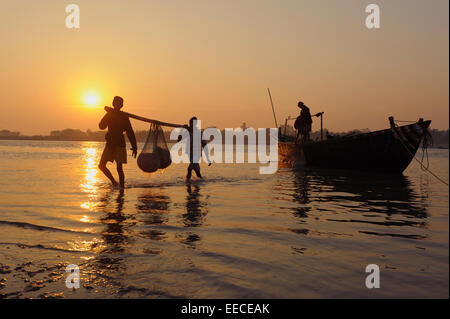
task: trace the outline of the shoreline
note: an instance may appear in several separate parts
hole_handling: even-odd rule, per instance
[[[14,140],[35,141],[51,141],[60,142],[64,141],[73,142],[105,142],[105,140],[103,139],[83,139],[77,138],[79,139],[58,138],[50,137],[51,136],[45,137],[21,136],[22,137],[1,137],[0,135],[0,141],[5,140]],[[437,145],[435,146],[428,147],[431,149],[450,149],[449,145]],[[146,142],[145,141],[145,140],[137,140],[137,142],[142,143]],[[168,144],[170,144],[169,141]]]

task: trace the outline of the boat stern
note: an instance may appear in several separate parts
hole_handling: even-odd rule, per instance
[[[278,146],[278,150],[279,160],[278,162],[280,167],[295,167],[302,166],[306,165],[306,161],[304,155],[301,145],[295,144],[291,142],[279,142]]]

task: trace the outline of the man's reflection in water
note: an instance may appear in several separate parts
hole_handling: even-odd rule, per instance
[[[146,225],[163,225],[168,223],[169,221],[168,213],[171,199],[155,188],[147,188],[144,193],[138,196],[138,201],[136,205],[137,212],[139,213],[138,220]],[[153,240],[162,240],[168,237],[165,231],[155,228],[149,228],[140,232],[140,236]],[[153,253],[161,251],[157,249],[147,249],[147,251]]]
[[[84,271],[88,273],[89,277],[88,279],[90,284],[110,287],[118,284],[115,278],[120,278],[120,274],[126,270],[126,266],[123,262],[123,258],[121,255],[132,241],[131,237],[127,233],[127,219],[125,214],[123,214],[124,198],[124,191],[120,190],[117,195],[113,198],[114,191],[109,191],[100,198],[98,208],[104,214],[100,217],[100,221],[105,227],[101,234],[103,242],[92,246],[92,250],[98,254],[93,260],[89,260]]]
[[[201,226],[204,222],[205,217],[207,213],[207,209],[205,207],[206,203],[201,201],[202,196],[200,193],[200,185],[197,183],[188,182],[186,186],[187,187],[186,208],[186,213],[182,215],[183,217],[183,222],[186,227],[196,227]]]
[[[123,213],[124,199],[124,191],[120,190],[114,202],[114,209],[112,210],[108,209],[109,203],[108,199],[109,198],[105,197],[106,203],[103,210],[105,215],[100,218],[100,220],[106,227],[102,234],[103,239],[106,246],[102,252],[113,253],[120,253],[124,251],[126,245],[130,242],[130,238],[125,234],[126,217]]]
[[[206,201],[202,201],[203,195],[200,194],[200,187],[199,183],[195,182],[187,182],[186,187],[187,191],[186,204],[186,212],[182,216],[182,220],[185,227],[199,227],[203,225],[208,211],[206,207],[207,205]],[[191,248],[196,248],[196,243],[202,238],[194,232],[188,232],[186,237],[182,239],[182,243],[186,244]]]

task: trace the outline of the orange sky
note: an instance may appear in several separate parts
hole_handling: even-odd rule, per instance
[[[325,126],[334,132],[359,128],[379,129],[388,127],[388,116],[393,115],[400,120],[431,119],[433,128],[445,129],[449,127],[449,86],[448,15],[449,5],[447,0],[421,0],[371,1],[381,6],[381,30],[369,30],[364,26],[366,1],[302,0],[242,0],[99,1],[75,0],[70,2],[55,0],[26,1],[2,0],[0,15],[1,40],[0,63],[0,93],[2,98],[0,128],[19,131],[25,134],[47,134],[53,129],[76,128],[97,130],[97,124],[104,112],[101,105],[110,104],[114,94],[125,98],[125,111],[165,121],[185,123],[192,114],[198,116],[205,126],[236,127],[245,121],[251,127],[274,127],[267,87],[271,88],[279,124],[289,115],[298,115],[297,100],[305,101],[313,113],[324,111]],[[77,30],[65,28],[65,6],[69,3],[77,3],[81,10],[81,28]],[[82,97],[89,91],[97,92],[100,100],[97,108],[87,108]],[[135,128],[146,128],[145,124],[133,121]],[[319,128],[316,120],[313,129]]]

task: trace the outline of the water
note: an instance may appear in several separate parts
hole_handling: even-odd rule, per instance
[[[448,298],[449,268],[449,195],[447,187],[422,171],[414,161],[401,177],[335,171],[306,169],[299,171],[283,168],[273,175],[258,174],[259,164],[226,164],[200,165],[207,180],[185,183],[186,164],[173,165],[161,173],[146,175],[137,168],[136,161],[130,157],[125,169],[127,188],[123,191],[112,189],[96,167],[104,143],[87,142],[0,141],[0,298],[90,298],[94,297],[117,298],[324,298],[431,297]],[[433,149],[429,151],[432,170],[448,182],[449,151]],[[365,288],[365,267],[369,264],[378,264],[381,272],[381,289]],[[70,263],[80,267],[81,288],[76,291],[65,287],[65,268]]]

